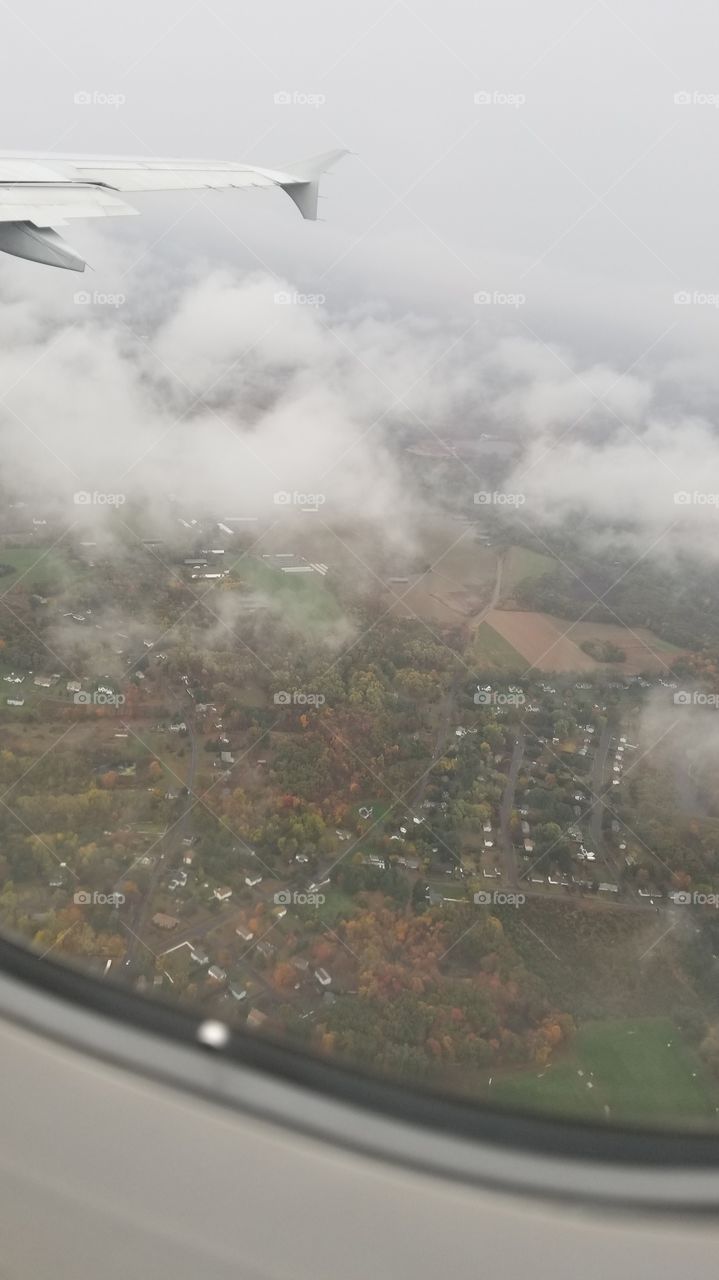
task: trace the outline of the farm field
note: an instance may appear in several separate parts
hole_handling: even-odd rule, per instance
[[[487,670],[516,674],[520,674],[527,668],[527,661],[519,651],[497,630],[486,620],[480,624],[473,637],[472,642],[467,654],[468,659],[480,673]]]
[[[497,568],[497,553],[493,549],[477,545],[473,529],[469,528],[458,537],[456,531],[444,529],[442,538],[436,532],[423,543],[422,554],[432,568],[424,574],[405,573],[409,580],[406,584],[391,584],[391,591],[402,599],[394,603],[391,611],[396,617],[415,616],[446,625],[458,624],[469,619],[488,603],[495,580]]]
[[[612,670],[620,674],[634,674],[645,671],[661,673],[671,665],[671,660],[683,651],[677,646],[670,646],[645,628],[627,629],[617,624],[573,622],[542,613],[495,609],[489,614],[488,621],[501,636],[522,655],[527,664],[546,672],[568,671],[587,672]],[[582,642],[590,639],[604,643],[609,642],[620,646],[626,653],[626,661],[608,664],[599,662],[579,648]]]
[[[517,585],[526,580],[536,580],[554,571],[557,566],[556,560],[549,556],[521,546],[512,546],[507,552],[504,565],[502,599],[510,599]]]
[[[558,1112],[600,1120],[606,1119],[635,1123],[664,1117],[668,1123],[718,1119],[719,1089],[694,1051],[686,1044],[670,1018],[642,1018],[589,1022],[579,1029],[569,1054],[558,1058],[546,1068],[495,1076],[490,1092],[492,1103],[516,1108]]]

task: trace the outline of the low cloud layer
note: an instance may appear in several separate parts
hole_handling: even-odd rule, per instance
[[[91,520],[103,512],[79,509],[72,499],[77,491],[108,493],[151,505],[161,521],[173,497],[189,516],[252,516],[269,523],[279,515],[275,494],[322,495],[323,517],[365,523],[390,540],[412,542],[426,519],[425,495],[404,464],[400,450],[409,440],[478,439],[482,433],[505,437],[517,447],[501,481],[508,490],[524,493],[526,523],[557,522],[577,511],[599,525],[630,526],[647,540],[671,524],[711,555],[718,502],[711,476],[719,475],[719,443],[714,424],[694,407],[703,382],[699,357],[689,369],[680,351],[664,367],[649,358],[626,374],[606,363],[582,364],[567,345],[552,345],[527,332],[519,317],[496,333],[486,324],[469,328],[412,310],[401,315],[363,305],[336,307],[264,272],[191,271],[167,293],[162,268],[147,296],[165,298],[142,311],[115,295],[79,291],[73,303],[36,269],[13,263],[0,301],[0,418],[8,460],[4,478],[8,496],[50,506],[59,518]],[[482,463],[469,457],[464,467],[469,514],[472,490],[483,487]],[[704,400],[711,401],[711,372],[708,368]]]

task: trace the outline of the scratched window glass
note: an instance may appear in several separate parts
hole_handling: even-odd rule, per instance
[[[242,14],[227,0],[188,8],[128,0],[116,14],[81,0],[72,31],[62,10],[43,4],[31,16],[3,5],[4,98],[7,144],[0,167],[0,927],[51,964],[78,966],[112,995],[122,988],[381,1077],[501,1109],[636,1125],[711,1128],[719,1116],[719,621],[715,222],[713,217],[716,13],[687,24],[650,0],[578,10],[566,0],[487,5],[269,3]]]

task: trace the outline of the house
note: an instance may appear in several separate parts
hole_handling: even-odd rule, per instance
[[[234,758],[231,751],[223,750],[220,754],[221,762],[225,764],[234,764]]]
[[[36,676],[34,679],[34,684],[39,687],[46,688],[52,687],[53,681],[52,677],[40,676]]]
[[[314,971],[314,976],[322,987],[327,987],[331,984],[332,979],[328,972],[323,968],[319,968]]]
[[[191,866],[194,860],[194,856],[195,856],[193,851],[186,851],[183,856],[183,863],[187,866]]]
[[[239,1002],[247,998],[248,993],[246,989],[238,986],[230,986],[230,993],[232,998]]]
[[[524,839],[524,848],[526,853],[532,853],[534,849],[534,845],[533,841],[529,839]]]
[[[222,902],[228,900],[232,895],[232,891],[230,887],[225,886],[221,887],[215,888],[213,896],[219,901]]]
[[[196,963],[203,966],[209,963],[209,956],[205,951],[200,948],[196,948],[191,951],[191,959]]]
[[[275,949],[272,943],[267,940],[261,940],[256,945],[256,949],[260,954],[266,958],[268,958],[274,953]]]
[[[208,968],[208,977],[214,981],[221,982],[225,981],[227,976],[226,971],[219,966],[213,965]]]
[[[157,912],[152,918],[152,923],[158,928],[169,931],[175,929],[179,924],[178,919],[162,912]]]
[[[306,974],[309,968],[309,963],[307,959],[301,956],[296,956],[291,960],[292,965],[302,974]]]
[[[529,836],[530,832],[530,827],[529,823],[525,820],[521,821],[521,831],[524,836]]]
[[[235,930],[236,934],[245,942],[250,942],[254,937],[254,932],[242,925],[238,925]]]
[[[247,1026],[253,1029],[258,1029],[268,1020],[266,1014],[257,1009],[252,1009],[248,1015],[246,1022]]]
[[[66,687],[67,692],[75,694],[81,692],[82,686],[80,681],[72,680],[67,682]]]
[[[262,875],[258,874],[250,874],[245,877],[245,883],[248,887],[252,888],[259,884],[263,879]]]
[[[282,905],[278,905],[273,908],[271,913],[273,917],[277,920],[282,920],[287,913],[287,908]]]

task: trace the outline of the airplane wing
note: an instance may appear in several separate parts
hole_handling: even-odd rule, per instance
[[[72,270],[84,271],[86,263],[53,229],[71,219],[130,215],[138,212],[115,193],[279,187],[289,195],[305,219],[316,220],[320,177],[347,152],[334,150],[278,170],[261,168],[230,161],[209,161],[167,158],[44,155],[39,153],[0,153],[0,252]]]

